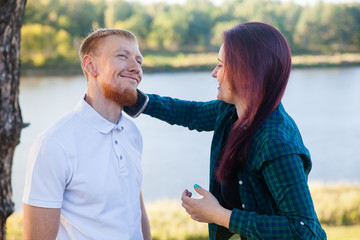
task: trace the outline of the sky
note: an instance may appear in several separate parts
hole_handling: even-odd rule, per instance
[[[187,1],[185,0],[129,0],[127,1],[134,2],[139,2],[144,4],[148,4],[156,2],[178,3],[183,3]],[[332,3],[348,3],[355,2],[360,3],[360,0],[322,0],[323,2]],[[297,3],[305,6],[306,5],[311,5],[321,0],[293,0]],[[222,3],[224,1],[222,0],[210,0],[212,1],[217,5]],[[284,2],[291,0],[280,0]]]

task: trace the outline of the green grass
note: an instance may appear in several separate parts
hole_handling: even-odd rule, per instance
[[[172,208],[178,209],[174,212],[170,211],[166,211],[169,201],[164,202],[159,202],[155,205],[162,206],[162,210],[155,214],[149,214],[151,224],[153,239],[156,240],[203,240],[208,239],[207,225],[194,222],[188,217],[183,215],[184,212],[179,206],[174,207],[174,203],[178,204],[175,200],[170,204]],[[331,226],[323,224],[323,227],[327,234],[328,240],[360,240],[360,224],[348,226]],[[8,219],[7,226],[7,240],[23,240],[23,219],[21,214],[17,214],[12,216]],[[240,239],[237,235],[231,239],[236,240]],[[183,213],[175,213],[178,211],[182,211]],[[160,215],[166,212],[165,216]],[[148,211],[151,212],[150,208]]]
[[[170,66],[176,68],[186,67],[201,66],[215,66],[217,62],[218,53],[207,53],[189,54],[185,54],[179,53],[179,54],[170,56],[158,55],[144,55],[144,67],[151,67],[155,68],[161,66]],[[338,53],[333,55],[297,55],[292,57],[292,63],[294,67],[298,66],[302,67],[307,66],[326,66],[337,65],[356,64],[360,65],[360,53],[346,53],[342,54]]]
[[[322,67],[341,66],[345,66],[360,65],[360,54],[358,53],[346,53],[342,54],[338,53],[337,54],[331,55],[303,55],[293,56],[292,59],[292,63],[294,67]]]
[[[360,186],[358,185],[343,184],[325,185],[318,185],[314,184],[310,186],[312,196],[317,214],[320,221],[323,224],[340,226],[341,225],[349,225],[360,224]],[[360,234],[359,237],[360,240]]]
[[[310,187],[316,210],[321,223],[327,234],[329,240],[360,240],[360,185],[310,185]],[[203,240],[208,239],[208,235],[207,224],[199,223],[192,220],[182,207],[179,200],[164,200],[146,204],[147,211],[151,226],[152,235],[154,240]],[[7,222],[7,231],[8,233],[7,240],[23,240],[23,219],[22,214],[15,214],[10,217]],[[239,236],[231,238],[232,240],[239,239]]]
[[[147,212],[150,222],[152,234],[154,240],[167,240],[184,239],[188,240],[195,239],[199,240],[204,239],[208,239],[208,232],[206,224],[200,223],[193,221],[190,217],[184,210],[181,206],[181,202],[174,200],[165,200],[149,204],[146,205]]]
[[[330,240],[360,240],[360,224],[356,224],[358,225],[346,226],[333,226],[323,225],[323,227],[325,231],[327,234],[327,239]]]

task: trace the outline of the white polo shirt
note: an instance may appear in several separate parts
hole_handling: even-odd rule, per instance
[[[26,179],[23,200],[28,205],[46,208],[61,208],[60,226],[57,239],[63,240],[74,239],[78,240],[87,239],[103,240],[126,239],[142,239],[141,221],[140,195],[142,180],[141,160],[142,148],[142,137],[135,124],[122,114],[117,124],[111,123],[96,112],[85,100],[81,99],[75,109],[60,119],[37,138],[32,146],[26,174]]]

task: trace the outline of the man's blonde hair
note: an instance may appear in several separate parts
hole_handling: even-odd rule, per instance
[[[98,29],[88,35],[83,41],[80,47],[79,54],[80,60],[81,62],[85,55],[97,54],[98,47],[100,42],[107,37],[110,36],[116,35],[126,39],[137,44],[138,44],[137,40],[135,35],[129,31],[122,29],[117,29],[105,28],[103,29]]]

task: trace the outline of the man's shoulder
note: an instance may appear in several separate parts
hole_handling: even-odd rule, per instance
[[[55,139],[67,134],[75,129],[77,124],[76,123],[75,119],[77,119],[76,116],[76,112],[74,111],[70,111],[59,118],[52,123],[41,133],[40,134],[37,139],[38,140],[42,139],[43,140],[51,138]]]

